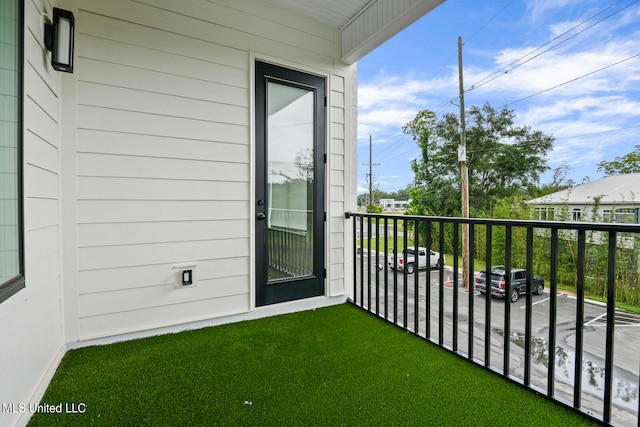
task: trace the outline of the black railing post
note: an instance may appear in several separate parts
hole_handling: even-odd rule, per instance
[[[364,306],[363,297],[364,299],[364,238],[364,222],[365,218],[361,216],[360,220],[359,233],[359,240],[360,246],[359,244],[360,257],[359,261],[360,273],[360,280],[359,289],[360,297],[359,301],[362,306]]]
[[[375,293],[376,309],[375,313],[379,315],[380,305],[379,303],[380,299],[380,256],[379,258],[380,250],[379,240],[380,219],[378,216],[376,219],[376,258],[375,273],[376,271],[375,278],[375,288],[376,286]]]
[[[574,408],[581,408],[582,381],[583,347],[584,302],[585,298],[584,291],[584,272],[585,250],[585,230],[581,229],[578,232],[577,269],[577,281],[576,285],[577,289],[576,314],[576,326],[574,378],[574,398],[573,402]]]
[[[414,261],[415,265],[414,274],[414,296],[413,300],[414,302],[413,306],[414,310],[414,333],[417,334],[419,333],[419,227],[420,223],[417,219],[414,223]],[[427,272],[429,268],[429,261],[427,261]]]
[[[398,282],[397,278],[398,274],[398,258],[399,254],[398,247],[398,221],[395,217],[393,221],[394,227],[394,245],[393,249],[394,253],[394,263],[393,270],[394,268],[393,283],[393,311],[394,309],[393,323],[397,325],[398,317]]]
[[[453,352],[458,352],[458,321],[459,313],[458,300],[459,274],[458,270],[459,266],[458,256],[459,254],[458,250],[459,236],[459,225],[457,222],[453,224],[453,285],[454,286],[453,293],[453,327],[452,336]]]
[[[475,238],[475,228],[474,224],[469,224],[469,229],[468,233],[469,239],[469,265],[467,266],[469,283],[464,284],[468,289],[468,345],[468,358],[473,361],[474,347],[474,288],[475,290],[474,281],[474,270],[475,246],[474,242]],[[490,287],[486,290],[490,293]],[[490,286],[489,282],[488,286]]]
[[[504,336],[503,371],[505,376],[509,376],[510,370],[510,354],[511,332],[510,321],[511,323],[511,302],[509,297],[505,293],[504,304]],[[512,243],[512,226],[505,226],[505,257],[504,261],[505,269],[505,289],[508,290],[510,288]]]
[[[367,235],[368,233],[367,240],[367,306],[370,311],[371,307],[371,286],[372,282],[371,271],[372,260],[371,255],[371,244],[372,226],[372,222],[373,218],[368,216],[367,221]]]
[[[357,303],[357,242],[358,244],[357,235],[357,225],[358,217],[354,216],[353,215],[352,226],[353,246],[352,250],[353,262],[353,301]]]
[[[425,324],[425,335],[428,340],[431,336],[431,295],[430,286],[431,282],[430,267],[430,254],[432,242],[431,227],[431,221],[425,221],[425,244],[427,252],[427,265],[428,273],[425,278]]]
[[[438,342],[441,347],[443,345],[444,337],[444,267],[444,236],[445,232],[444,225],[444,221],[439,221],[439,253],[440,253],[438,265],[439,275],[439,330],[438,328],[439,336]],[[430,295],[430,286],[427,287],[427,291]],[[430,285],[430,279],[427,283]]]
[[[492,226],[487,223],[486,228],[485,257],[486,263],[485,269],[486,273],[485,313],[485,324],[484,339],[485,343],[484,360],[484,367],[490,367],[491,337],[491,305],[492,295],[491,295],[493,283],[492,282]],[[509,299],[509,288],[505,288],[505,298]]]
[[[384,253],[385,255],[383,263],[384,273],[384,318],[388,320],[388,273],[389,269],[387,268],[388,258],[388,220],[389,219],[385,218],[384,223]]]
[[[525,318],[525,356],[524,379],[525,385],[529,386],[531,381],[531,360],[532,322],[532,289],[533,267],[533,227],[527,227],[526,244],[526,265],[527,275],[526,279]]]
[[[404,268],[403,273],[403,313],[403,328],[407,330],[408,316],[408,299],[407,295],[408,285],[408,271],[407,267],[408,251],[408,223],[405,219],[404,223],[403,234],[403,264]]]
[[[558,259],[558,228],[551,228],[550,251],[550,266],[549,289],[550,295],[549,318],[549,339],[548,362],[548,375],[547,394],[552,397],[555,393],[555,361],[557,310],[557,281]]]
[[[615,325],[615,290],[616,253],[617,237],[616,232],[610,230],[608,242],[608,261],[607,284],[607,304],[606,343],[604,397],[604,401],[603,418],[606,423],[610,423],[611,419],[612,389],[613,383],[614,357]]]

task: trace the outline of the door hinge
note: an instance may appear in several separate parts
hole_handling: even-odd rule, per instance
[[[325,211],[323,214],[324,222],[328,221],[327,220],[327,214]]]
[[[323,161],[325,165],[327,162],[327,155],[326,152],[323,156]]]
[[[327,107],[327,96],[324,96],[324,107]]]
[[[327,276],[327,270],[325,267],[323,270],[324,277],[326,280]]]

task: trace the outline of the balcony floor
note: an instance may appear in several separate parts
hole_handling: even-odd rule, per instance
[[[39,412],[34,415],[30,425],[381,425],[591,425],[590,421],[548,400],[525,390],[349,304],[198,330],[70,351],[64,358],[45,395]],[[61,406],[62,414],[42,412],[46,404],[54,408]]]

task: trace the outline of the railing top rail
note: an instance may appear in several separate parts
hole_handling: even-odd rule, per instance
[[[345,218],[357,217],[364,218],[398,219],[398,220],[443,222],[463,224],[488,224],[498,226],[527,227],[551,229],[566,230],[604,231],[608,232],[612,231],[620,233],[640,233],[640,224],[601,223],[593,222],[555,221],[529,220],[496,219],[488,218],[469,218],[430,216],[407,215],[396,215],[352,212],[345,212]]]

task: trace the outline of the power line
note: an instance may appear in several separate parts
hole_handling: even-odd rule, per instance
[[[597,73],[603,71],[630,60],[639,57],[640,53],[639,53],[596,70],[562,83],[520,99],[507,104],[504,106],[509,106],[544,93],[569,84]],[[631,129],[640,127],[640,125],[628,127],[587,134],[558,138],[555,140],[590,136],[599,134]],[[391,159],[385,159],[389,161],[393,160],[407,154],[412,150],[408,150],[397,154],[398,155]],[[469,153],[474,153],[496,151],[499,149],[487,149],[485,150],[477,150],[469,151]],[[451,104],[453,100],[449,100],[441,109]]]
[[[401,137],[397,139],[388,146],[378,153],[375,154],[375,161],[391,161],[401,157],[416,148],[413,145],[411,148],[400,153],[395,153],[396,155],[390,158],[386,157],[382,157],[387,153],[409,139],[407,135],[403,133]],[[434,112],[437,116],[443,112],[452,105],[456,105],[452,101],[458,97],[456,97],[451,99],[441,106],[438,110]]]
[[[495,72],[482,79],[473,85],[468,91],[479,88],[525,64],[560,45],[566,42],[626,9],[634,4],[639,2],[640,0],[636,0],[577,33],[556,44],[523,62],[520,61],[560,38],[605,12],[623,1],[624,0],[618,0],[602,10],[551,40],[526,54]],[[498,12],[470,36],[467,42],[473,38],[513,3],[514,0],[509,2]],[[405,134],[401,139],[397,140],[381,152],[376,155],[376,160],[399,144],[407,139]],[[436,115],[440,114],[450,106],[457,97],[453,97],[443,105],[436,111]],[[437,75],[439,75],[449,62],[453,56],[453,54],[441,68]],[[504,70],[515,64],[518,64],[505,71]]]
[[[466,39],[466,43],[467,43],[471,40],[489,24],[514,2],[516,0],[512,0],[508,3],[498,12],[483,25],[470,36]]]
[[[531,51],[497,71],[491,74],[474,84],[470,90],[476,89],[508,73],[581,34],[639,2],[640,0],[636,0],[620,9],[610,14],[575,34],[557,43],[523,62],[520,61],[566,35],[622,2],[624,0],[618,0],[587,19],[544,44]],[[521,101],[565,85],[618,64],[618,63],[609,66],[545,90],[513,102],[506,105],[511,105]],[[404,135],[379,153],[376,154],[376,160],[380,159],[390,151],[396,148],[399,144],[408,140],[408,136]],[[514,0],[512,0],[502,7],[502,9],[486,22],[470,36],[469,40],[474,37],[512,4]],[[457,97],[453,97],[438,109],[437,114],[441,113],[451,106]],[[439,76],[442,71],[450,61],[453,56],[453,53],[437,73]],[[422,89],[426,90],[426,86]]]
[[[408,148],[403,151],[399,151],[397,152],[392,155],[385,158],[383,159],[387,162],[391,162],[398,159],[403,157],[409,154],[413,151],[417,150],[417,147],[412,145],[412,146]]]
[[[636,0],[631,3],[607,16],[578,32],[530,58],[525,61],[521,62],[520,61],[566,35],[567,34],[620,3],[623,0],[619,0],[585,20],[549,41],[508,64],[472,85],[468,91],[477,89],[503,76],[547,52],[576,37],[597,25],[621,12],[640,1]]]
[[[566,139],[579,138],[592,136],[601,134],[610,133],[638,128],[640,128],[640,125],[634,125],[634,126],[612,129],[604,131],[595,132],[584,134],[569,136],[556,138],[556,140],[562,140]]]
[[[471,90],[476,89],[506,74],[561,45],[625,10],[639,2],[640,0],[636,0],[630,3],[574,34],[550,46],[553,43],[591,21],[622,2],[618,0],[612,4],[558,36],[484,78],[472,86]],[[640,53],[562,83],[512,102],[505,106],[509,106],[588,77],[638,57]],[[627,127],[558,138],[556,140],[585,137],[631,129],[640,128],[640,125]],[[405,133],[403,136],[392,143],[386,148],[376,155],[376,160],[398,147],[398,145],[409,138]],[[493,17],[472,34],[469,40],[481,31],[509,6],[513,3],[513,0],[506,5]],[[398,150],[384,160],[391,161],[408,154],[416,147],[414,145],[411,150]],[[437,114],[452,106],[458,97],[454,97],[440,107]],[[438,72],[439,76],[452,58],[449,58]],[[497,151],[489,149],[490,150],[475,150],[472,152],[491,151]],[[425,90],[429,85],[425,84],[421,90]],[[541,52],[539,52],[548,45],[549,47]],[[529,57],[538,51],[536,56]]]
[[[492,22],[510,6],[515,0],[511,0],[494,15],[475,31],[467,40],[468,42]],[[380,157],[396,147],[395,146],[407,140],[407,136],[403,134],[403,137],[395,141],[381,152],[376,154],[376,160],[380,159]],[[457,54],[455,50],[448,58],[435,75],[434,79],[442,74],[446,67]],[[454,97],[437,110],[436,114],[439,114],[450,106],[457,97]],[[425,91],[428,87],[428,85],[424,85],[419,92]],[[408,108],[402,111],[407,112]]]
[[[640,128],[640,125],[631,126],[619,128],[596,132],[587,133],[583,134],[560,137],[554,137],[555,141],[577,138],[584,138],[608,133],[612,133],[627,130]],[[472,154],[477,153],[497,152],[503,150],[503,147],[499,147],[495,148],[479,149],[472,150],[468,150],[468,153]]]
[[[605,70],[640,56],[640,53],[627,58],[599,69],[575,78],[565,82],[546,89],[525,97],[504,105],[509,106],[531,98],[563,86]]]

